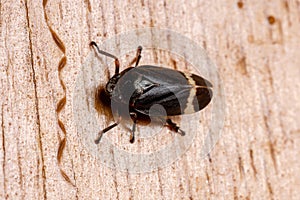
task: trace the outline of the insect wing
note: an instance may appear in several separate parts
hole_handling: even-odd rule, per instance
[[[140,95],[134,102],[134,109],[137,111],[147,115],[158,116],[170,116],[193,113],[203,109],[211,100],[212,96],[211,83],[203,78],[194,74],[190,74],[170,69],[146,65],[145,66],[141,66],[132,71],[135,80],[138,80],[138,83],[151,83],[155,86]]]

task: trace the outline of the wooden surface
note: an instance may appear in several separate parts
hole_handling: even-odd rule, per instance
[[[0,1],[0,84],[1,88],[0,143],[0,199],[300,199],[300,125],[299,121],[300,105],[299,97],[300,89],[300,1],[227,1],[223,0],[211,1],[169,1],[153,3],[146,1],[133,2],[127,1],[43,1],[24,1]],[[225,119],[221,137],[209,156],[203,159],[197,159],[197,139],[184,155],[175,162],[157,171],[147,173],[133,174],[112,169],[103,165],[83,144],[81,135],[77,131],[74,119],[73,96],[78,74],[90,53],[89,42],[93,40],[99,42],[120,33],[142,27],[153,27],[171,29],[189,38],[205,48],[209,57],[216,64],[224,92],[225,104]],[[58,144],[65,136],[67,140],[60,165],[75,186],[70,185],[61,175],[57,159]],[[58,124],[59,119],[66,129],[66,136]],[[124,129],[120,128],[107,135],[111,137]],[[124,134],[121,138],[127,141],[128,135]],[[62,99],[66,93],[65,105]],[[65,91],[61,83],[61,79],[65,85]],[[108,123],[103,121],[102,128]],[[133,145],[140,146],[139,141]]]

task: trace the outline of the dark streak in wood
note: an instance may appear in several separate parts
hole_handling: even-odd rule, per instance
[[[65,47],[63,43],[54,30],[50,27],[49,28],[49,29],[51,33],[53,39],[56,44],[62,52],[64,55],[65,53]]]
[[[129,194],[130,194],[129,198],[130,200],[134,199],[133,191],[131,182],[130,181],[130,177],[129,176],[130,172],[127,172],[126,176],[129,189]]]
[[[1,0],[0,1],[0,28],[2,31],[2,20],[3,22],[2,18],[3,14],[1,13],[2,9],[2,4]]]
[[[281,20],[278,20],[278,29],[280,37],[278,43],[283,44],[284,40],[284,33],[283,32]]]
[[[150,18],[149,16],[150,21],[150,25],[148,26],[153,27],[154,27],[153,13],[152,9],[152,5],[150,4],[151,2],[150,0],[148,3],[148,7],[147,5],[149,13]],[[142,6],[144,6],[143,4]]]
[[[4,128],[5,130],[4,121],[4,106],[2,103],[1,116],[1,120],[2,136],[2,142],[3,156],[2,160],[3,160],[2,168],[3,178],[2,176],[3,180],[3,191],[5,195],[6,200],[8,198],[8,194],[5,192],[7,192],[6,177],[6,152],[5,139],[5,135]]]
[[[102,21],[102,26],[103,24],[102,29],[104,33],[101,33],[101,36],[106,37],[107,35],[106,21],[104,13],[105,13],[103,3],[103,1],[101,1],[101,3],[100,7],[102,15],[101,14],[102,19],[101,17]]]
[[[157,171],[158,177],[158,181],[160,193],[162,198],[164,198],[163,189],[162,180],[160,171],[162,170],[160,169],[159,167]]]
[[[32,42],[31,37],[32,39],[32,35],[30,27],[29,11],[27,1],[25,1],[26,15],[27,24],[28,30],[28,34],[29,46],[31,62],[32,77],[34,89],[34,93],[36,113],[37,122],[38,132],[38,146],[40,151],[40,155],[39,156],[41,161],[42,169],[42,184],[44,199],[47,199],[46,180],[46,174],[44,158],[44,154],[42,140],[42,135],[40,123],[40,118],[39,103],[38,98],[36,74],[35,71],[33,57]]]
[[[113,17],[113,22],[115,36],[118,32],[117,24],[119,24],[117,21],[117,12],[115,4],[116,6],[115,1],[116,0],[113,0],[112,3],[114,5],[113,8],[113,14],[114,12]],[[119,46],[119,42],[117,45]]]
[[[288,1],[284,1],[284,3],[283,1],[284,7],[287,11],[288,13],[290,10]]]
[[[272,141],[272,131],[269,125],[268,121],[268,117],[265,113],[263,117],[266,129],[268,133],[269,141],[269,147],[271,156],[275,170],[277,171],[277,165],[274,147],[274,145]],[[272,89],[272,93],[276,93],[274,91],[274,86],[273,79],[271,71],[269,64],[268,62],[266,66],[266,67],[269,78],[269,81]]]
[[[211,194],[211,190],[212,192],[211,185],[210,178],[208,173],[206,171],[206,179],[208,184],[207,184],[209,188],[208,187],[209,193],[210,196]],[[209,197],[209,196],[208,195],[208,197]]]
[[[273,163],[274,166],[276,171],[277,171],[277,163],[276,159],[274,146],[272,142],[270,140],[268,144],[269,144],[269,146],[270,152]]]
[[[57,115],[57,121],[60,128],[63,133],[64,137],[62,139],[59,134],[58,132],[59,144],[57,155],[57,160],[61,175],[65,180],[66,181],[74,187],[76,188],[76,199],[78,199],[78,189],[74,183],[73,184],[69,177],[63,169],[62,170],[61,161],[62,157],[66,144],[67,133],[65,127],[63,123],[60,119],[60,112],[64,107],[66,103],[66,88],[64,83],[62,79],[61,72],[66,65],[67,60],[66,55],[66,50],[65,46],[61,40],[56,33],[49,24],[48,15],[47,17],[46,9],[47,1],[43,1],[44,8],[43,6],[44,12],[44,17],[49,30],[51,34],[53,39],[57,46],[62,52],[64,54],[60,61],[58,65],[58,69],[59,79],[61,85],[63,89],[64,95],[61,99],[57,105],[56,111]],[[73,171],[74,179],[75,183],[76,183],[75,175],[74,174],[74,169]],[[71,162],[72,166],[73,169],[73,162]]]
[[[256,179],[257,175],[257,170],[254,163],[253,152],[253,151],[251,148],[249,151],[250,160],[250,164],[252,168],[254,173],[254,176]]]
[[[188,185],[187,189],[187,193],[189,194],[192,195],[191,186],[191,179],[189,177],[189,173],[191,170],[189,169],[189,165],[187,164],[188,162],[186,157],[183,158],[185,158],[184,165],[184,171],[185,173],[181,175],[185,177],[186,177],[187,185]],[[192,198],[191,196],[189,197]]]
[[[64,107],[66,103],[66,97],[64,97],[58,101],[60,102],[58,104],[57,102],[56,111],[57,112],[59,113]]]
[[[88,12],[86,12],[85,21],[86,19],[85,23],[86,22],[88,33],[88,41],[92,41],[91,31],[92,27],[91,29],[93,23],[91,19],[92,17],[91,12],[92,14],[92,5],[90,1],[91,0],[84,0],[85,5],[86,3],[86,7],[88,10]],[[83,61],[83,56],[81,59],[82,63]]]
[[[17,148],[17,160],[18,166],[19,178],[19,182],[21,190],[21,199],[25,199],[25,192],[23,180],[22,167],[22,163],[20,154],[19,143],[20,139],[19,141],[19,137],[18,136],[16,140]]]
[[[91,13],[92,12],[92,8],[91,5],[90,0],[84,0],[84,2],[87,6],[89,12]]]
[[[117,176],[116,172],[112,174],[115,176],[113,176],[113,180],[116,194],[117,195],[116,198],[118,200],[120,199],[118,188],[118,185]],[[109,150],[110,155],[111,154],[113,162],[112,161],[113,167],[112,169],[116,169],[115,158],[114,154],[114,150],[115,149],[111,148]],[[128,177],[128,172],[127,175]]]
[[[235,186],[233,186],[233,192],[234,200],[238,200],[239,199],[238,196],[237,187]]]
[[[244,172],[245,174],[244,170],[242,158],[239,156],[238,159],[238,164],[240,173],[240,177],[242,181],[244,177]]]
[[[266,180],[268,191],[270,195],[270,199],[274,200],[272,199],[274,199],[273,195],[274,197],[273,190],[271,184],[268,179],[268,177]]]
[[[63,11],[62,6],[63,8],[62,3],[63,2],[59,1],[58,4],[59,15],[61,20],[63,21],[64,20],[63,17]]]

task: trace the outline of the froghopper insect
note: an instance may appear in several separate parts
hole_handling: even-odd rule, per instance
[[[140,45],[137,49],[136,55],[131,63],[136,65],[133,67],[129,67],[120,72],[120,66],[119,59],[115,56],[107,52],[100,50],[98,46],[94,41],[89,44],[96,49],[98,53],[109,57],[115,59],[115,73],[108,81],[105,88],[105,95],[113,106],[113,112],[117,113],[118,119],[112,124],[99,132],[95,142],[97,144],[99,143],[104,133],[105,133],[118,125],[129,116],[133,123],[131,130],[130,139],[131,144],[135,141],[135,137],[136,125],[139,121],[148,120],[152,117],[156,117],[164,120],[166,126],[172,131],[184,136],[185,132],[175,123],[169,118],[172,116],[194,113],[199,111],[206,107],[211,101],[213,94],[212,90],[213,86],[208,80],[198,75],[152,65],[138,65],[141,58],[142,47]]]

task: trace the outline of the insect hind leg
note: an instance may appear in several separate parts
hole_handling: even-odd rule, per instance
[[[182,136],[186,135],[184,134],[186,133],[182,130],[181,130],[179,126],[177,126],[177,124],[171,121],[173,120],[169,119],[166,119],[166,124],[167,122],[166,126],[172,131],[178,133]]]
[[[97,138],[94,140],[95,144],[98,144],[100,141],[104,133],[105,133],[115,127],[120,123],[117,122],[113,124],[104,129],[99,132]]]

